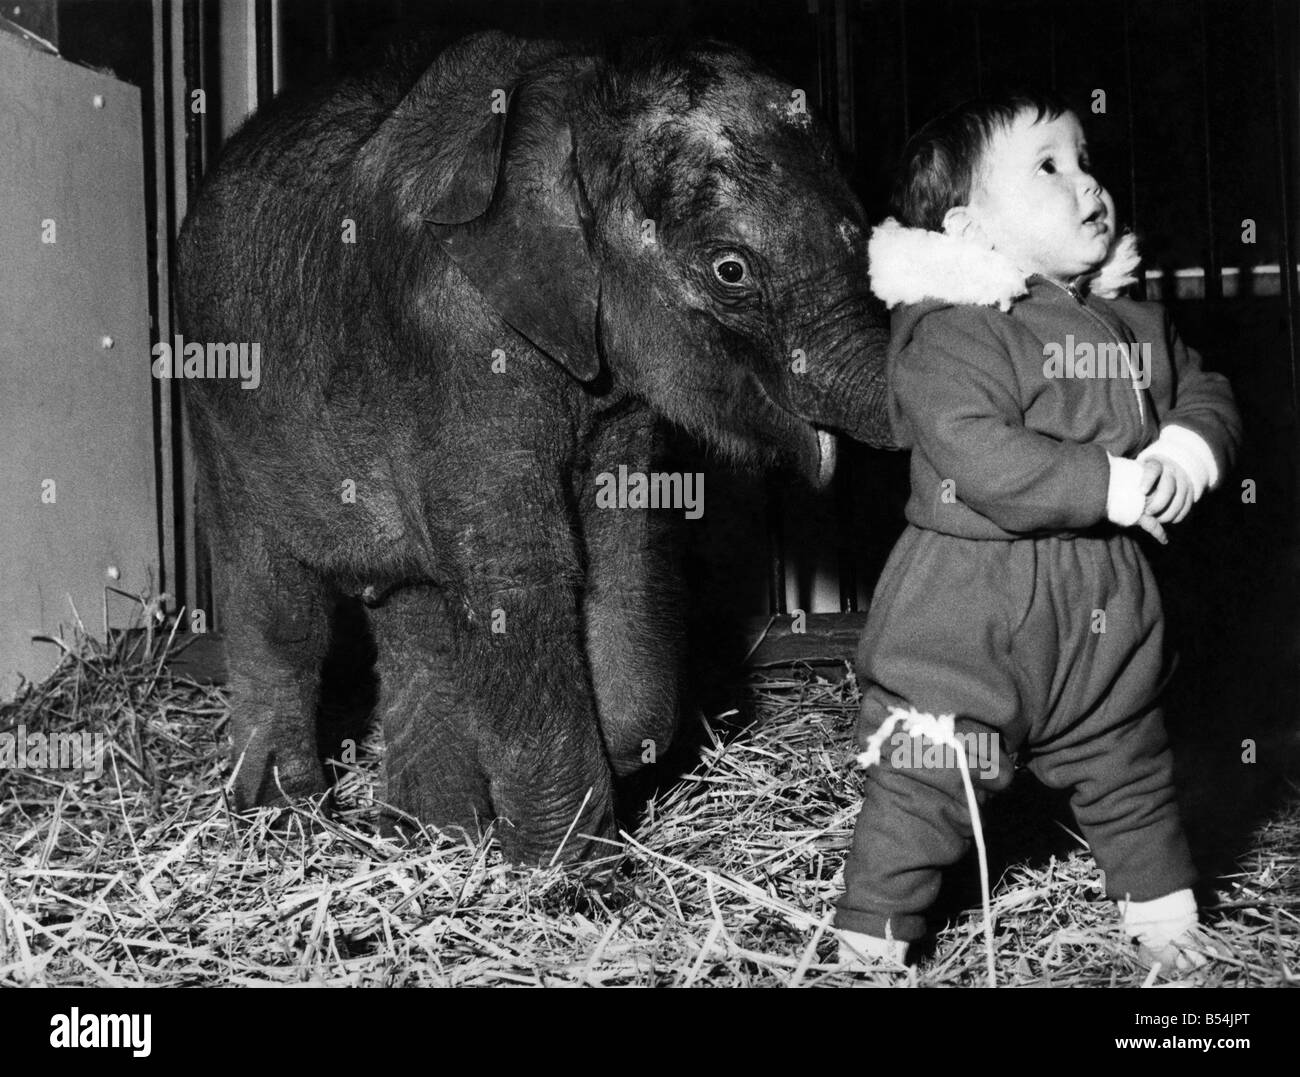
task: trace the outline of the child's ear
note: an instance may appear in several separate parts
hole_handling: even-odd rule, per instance
[[[943,220],[943,229],[945,234],[967,240],[991,246],[985,235],[968,206],[954,206],[947,211]]]

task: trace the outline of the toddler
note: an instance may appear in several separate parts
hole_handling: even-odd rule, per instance
[[[1161,711],[1163,620],[1155,579],[1135,535],[1138,528],[1160,540],[1229,469],[1239,438],[1239,420],[1228,384],[1183,344],[1160,306],[1119,297],[1139,264],[1134,238],[1117,234],[1113,199],[1092,175],[1080,120],[1060,102],[1046,95],[1009,95],[967,103],[927,124],[905,149],[893,219],[874,230],[869,249],[872,289],[893,311],[890,371],[891,418],[900,444],[912,450],[907,525],[876,588],[857,664],[864,695],[857,735],[863,747],[894,711],[956,716],[955,732],[968,748],[977,798],[1006,787],[1019,758],[1049,787],[1070,789],[1073,810],[1142,960],[1180,971],[1203,963],[1210,942],[1197,926],[1193,867],[1179,819]],[[896,727],[868,781],[835,920],[843,960],[902,963],[908,943],[921,937],[942,869],[962,857],[973,833],[960,772]]]

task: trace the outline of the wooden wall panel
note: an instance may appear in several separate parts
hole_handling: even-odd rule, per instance
[[[54,646],[31,644],[31,632],[54,634],[73,618],[70,598],[88,628],[100,634],[107,569],[117,567],[122,588],[135,592],[157,577],[158,531],[156,512],[140,92],[106,75],[36,51],[0,34],[0,308],[0,573],[0,696],[14,691],[17,673],[40,678],[59,657]],[[110,624],[128,624],[133,604],[114,597],[109,603]],[[42,221],[55,221],[56,243],[42,243]],[[53,480],[55,503],[42,503],[42,483]]]

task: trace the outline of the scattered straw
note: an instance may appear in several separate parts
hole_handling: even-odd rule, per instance
[[[732,714],[698,722],[699,757],[688,773],[666,785],[625,830],[626,856],[612,879],[561,866],[521,871],[503,863],[490,840],[471,842],[428,828],[408,846],[380,837],[373,798],[377,745],[370,744],[342,778],[332,819],[307,802],[287,812],[232,813],[222,787],[230,773],[221,738],[227,710],[222,692],[181,679],[162,663],[166,631],[99,644],[79,637],[53,676],[0,710],[0,730],[93,731],[107,737],[109,759],[97,780],[20,769],[0,772],[0,985],[498,985],[828,986],[862,984],[979,985],[989,976],[980,921],[996,932],[996,974],[1001,984],[1095,986],[1143,984],[1088,854],[1059,829],[1054,850],[1028,859],[1008,848],[986,815],[996,878],[982,919],[969,862],[949,874],[949,905],[930,950],[909,973],[858,973],[837,964],[837,935],[829,920],[858,808],[862,775],[853,765],[854,681],[765,674],[747,685],[757,723],[744,728]],[[1223,879],[1205,918],[1233,956],[1210,967],[1202,982],[1237,986],[1295,984],[1300,962],[1300,797],[1281,806],[1238,854],[1239,871]]]

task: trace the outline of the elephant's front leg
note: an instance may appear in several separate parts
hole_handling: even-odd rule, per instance
[[[456,603],[434,588],[412,588],[396,593],[374,616],[379,656],[382,719],[385,740],[384,781],[386,802],[419,820],[478,834],[495,820],[495,835],[509,860],[536,863],[599,856],[615,848],[591,838],[613,838],[611,775],[597,732],[594,707],[578,639],[576,586],[562,580],[503,589],[475,576],[466,591],[467,602]]]
[[[453,621],[441,592],[434,587],[416,586],[397,591],[370,614],[376,641],[379,684],[379,711],[385,743],[381,800],[418,820],[446,828],[457,827],[476,839],[494,819],[487,778],[479,758],[479,738],[484,716],[475,709],[474,699],[462,691],[454,660]],[[402,826],[405,820],[385,813],[385,824]]]
[[[685,598],[676,551],[675,531],[681,510],[601,507],[595,495],[599,475],[617,475],[620,463],[647,473],[654,458],[652,432],[636,430],[629,432],[612,431],[599,447],[582,498],[588,577],[583,606],[587,655],[598,708],[602,735],[615,772],[622,778],[655,761],[669,748],[679,721],[686,637]]]
[[[516,466],[537,454],[496,453],[488,462],[470,460],[455,474],[461,484],[440,499],[440,515],[428,524],[441,538],[442,557],[432,567],[444,605],[441,619],[418,607],[410,630],[423,633],[422,621],[444,621],[445,650],[425,640],[414,652],[436,655],[436,664],[454,679],[449,691],[432,684],[412,693],[400,713],[385,710],[389,787],[395,806],[434,823],[464,820],[445,818],[448,799],[456,791],[475,802],[483,789],[504,855],[518,862],[548,863],[554,855],[567,861],[613,851],[613,846],[592,840],[614,838],[612,777],[598,729],[596,710],[582,642],[579,554],[557,462],[545,468]],[[426,746],[418,753],[402,751],[402,729],[418,727],[412,743]],[[390,684],[402,674],[386,664]],[[491,465],[506,459],[509,469]]]
[[[576,587],[562,582],[491,588],[484,579],[470,586],[482,600],[448,604],[445,615],[431,616],[429,595],[401,600],[410,607],[396,623],[388,609],[376,621],[386,626],[379,639],[384,715],[386,789],[390,804],[423,821],[478,831],[495,819],[494,833],[505,856],[514,862],[543,864],[596,857],[615,852],[612,777],[599,736],[590,684],[581,650]],[[395,636],[410,631],[437,633],[396,644]]]
[[[557,565],[543,575],[528,573],[529,581],[490,590],[485,604],[474,603],[473,620],[461,620],[455,633],[461,693],[485,719],[479,733],[479,751],[504,853],[512,860],[547,863],[560,849],[560,859],[569,860],[613,853],[616,847],[602,840],[615,837],[612,776],[598,730],[596,709],[582,648],[578,587]]]

